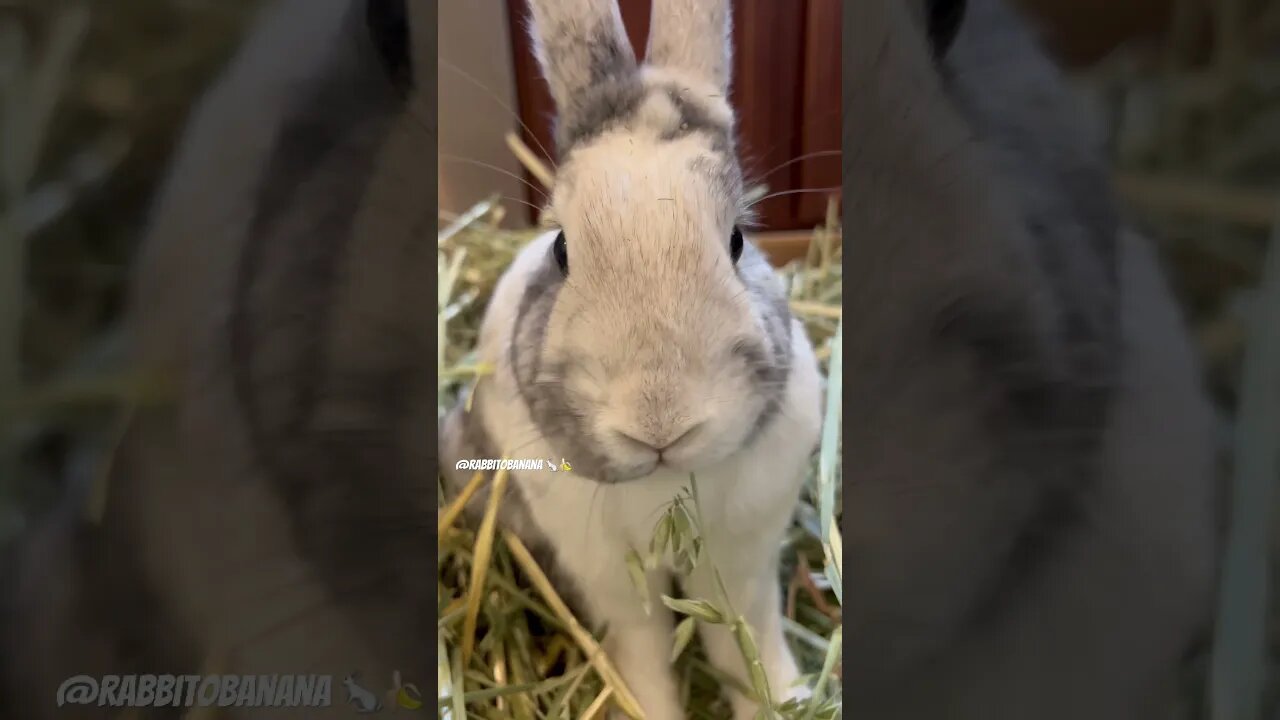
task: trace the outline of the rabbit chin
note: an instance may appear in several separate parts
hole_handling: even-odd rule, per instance
[[[671,475],[686,476],[691,473],[695,473],[706,467],[706,463],[700,464],[668,463],[665,458],[660,462],[654,458],[646,461],[634,462],[623,462],[611,465],[601,481],[610,484],[625,483],[643,481]]]

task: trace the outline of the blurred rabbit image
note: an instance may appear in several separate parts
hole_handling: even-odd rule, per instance
[[[226,662],[224,671],[249,674],[309,671],[341,678],[357,667],[364,677],[388,678],[397,668],[421,677],[431,665],[430,620],[436,597],[430,571],[437,460],[420,439],[435,423],[432,324],[406,309],[430,307],[429,292],[420,279],[432,270],[433,206],[417,197],[412,179],[433,173],[435,21],[426,4],[388,0],[280,0],[263,7],[238,53],[193,113],[153,212],[134,275],[129,321],[130,358],[140,373],[163,380],[175,397],[132,412],[108,470],[100,519],[90,516],[91,480],[83,477],[54,516],[33,527],[19,549],[7,595],[0,699],[16,718],[118,717],[118,707],[56,707],[52,701],[61,680],[76,674],[191,673]],[[332,708],[221,708],[226,717],[350,717],[336,680]]]
[[[1165,717],[1181,659],[1207,623],[1215,579],[1214,424],[1188,337],[1147,241],[1126,231],[1113,207],[1100,140],[1021,21],[999,0],[904,2],[874,0],[851,4],[846,36],[855,59],[845,69],[846,290],[844,483],[845,596],[844,690],[849,716],[894,719],[1126,720]]]

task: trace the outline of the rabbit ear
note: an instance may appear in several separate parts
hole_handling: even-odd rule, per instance
[[[530,0],[531,14],[530,29],[535,53],[556,103],[561,124],[577,128],[586,125],[602,100],[601,95],[609,95],[612,89],[633,84],[637,66],[634,52],[629,43],[616,0]]]
[[[732,71],[732,20],[729,0],[653,0],[650,35],[646,55],[646,62],[654,66],[679,70],[712,84],[723,92],[728,92]]]

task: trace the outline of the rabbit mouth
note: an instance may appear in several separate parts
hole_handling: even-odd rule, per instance
[[[658,476],[675,475],[683,475],[698,469],[702,464],[690,461],[682,457],[670,458],[663,455],[655,455],[645,460],[611,465],[600,475],[599,482],[610,484],[632,483],[648,480]]]

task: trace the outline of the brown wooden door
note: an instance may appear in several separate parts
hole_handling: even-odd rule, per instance
[[[818,188],[837,188],[840,181],[840,82],[841,0],[733,0],[734,24],[734,83],[730,97],[738,114],[740,151],[748,179],[766,184],[770,193],[783,193],[757,206],[765,230],[809,229],[823,221],[828,192],[800,192]],[[528,14],[527,0],[508,0],[518,107],[524,142],[536,151],[554,148],[549,125],[554,105],[534,59],[526,29]],[[651,0],[620,0],[620,7],[634,49],[642,57],[648,35]],[[538,199],[532,190],[527,191],[531,203]]]

